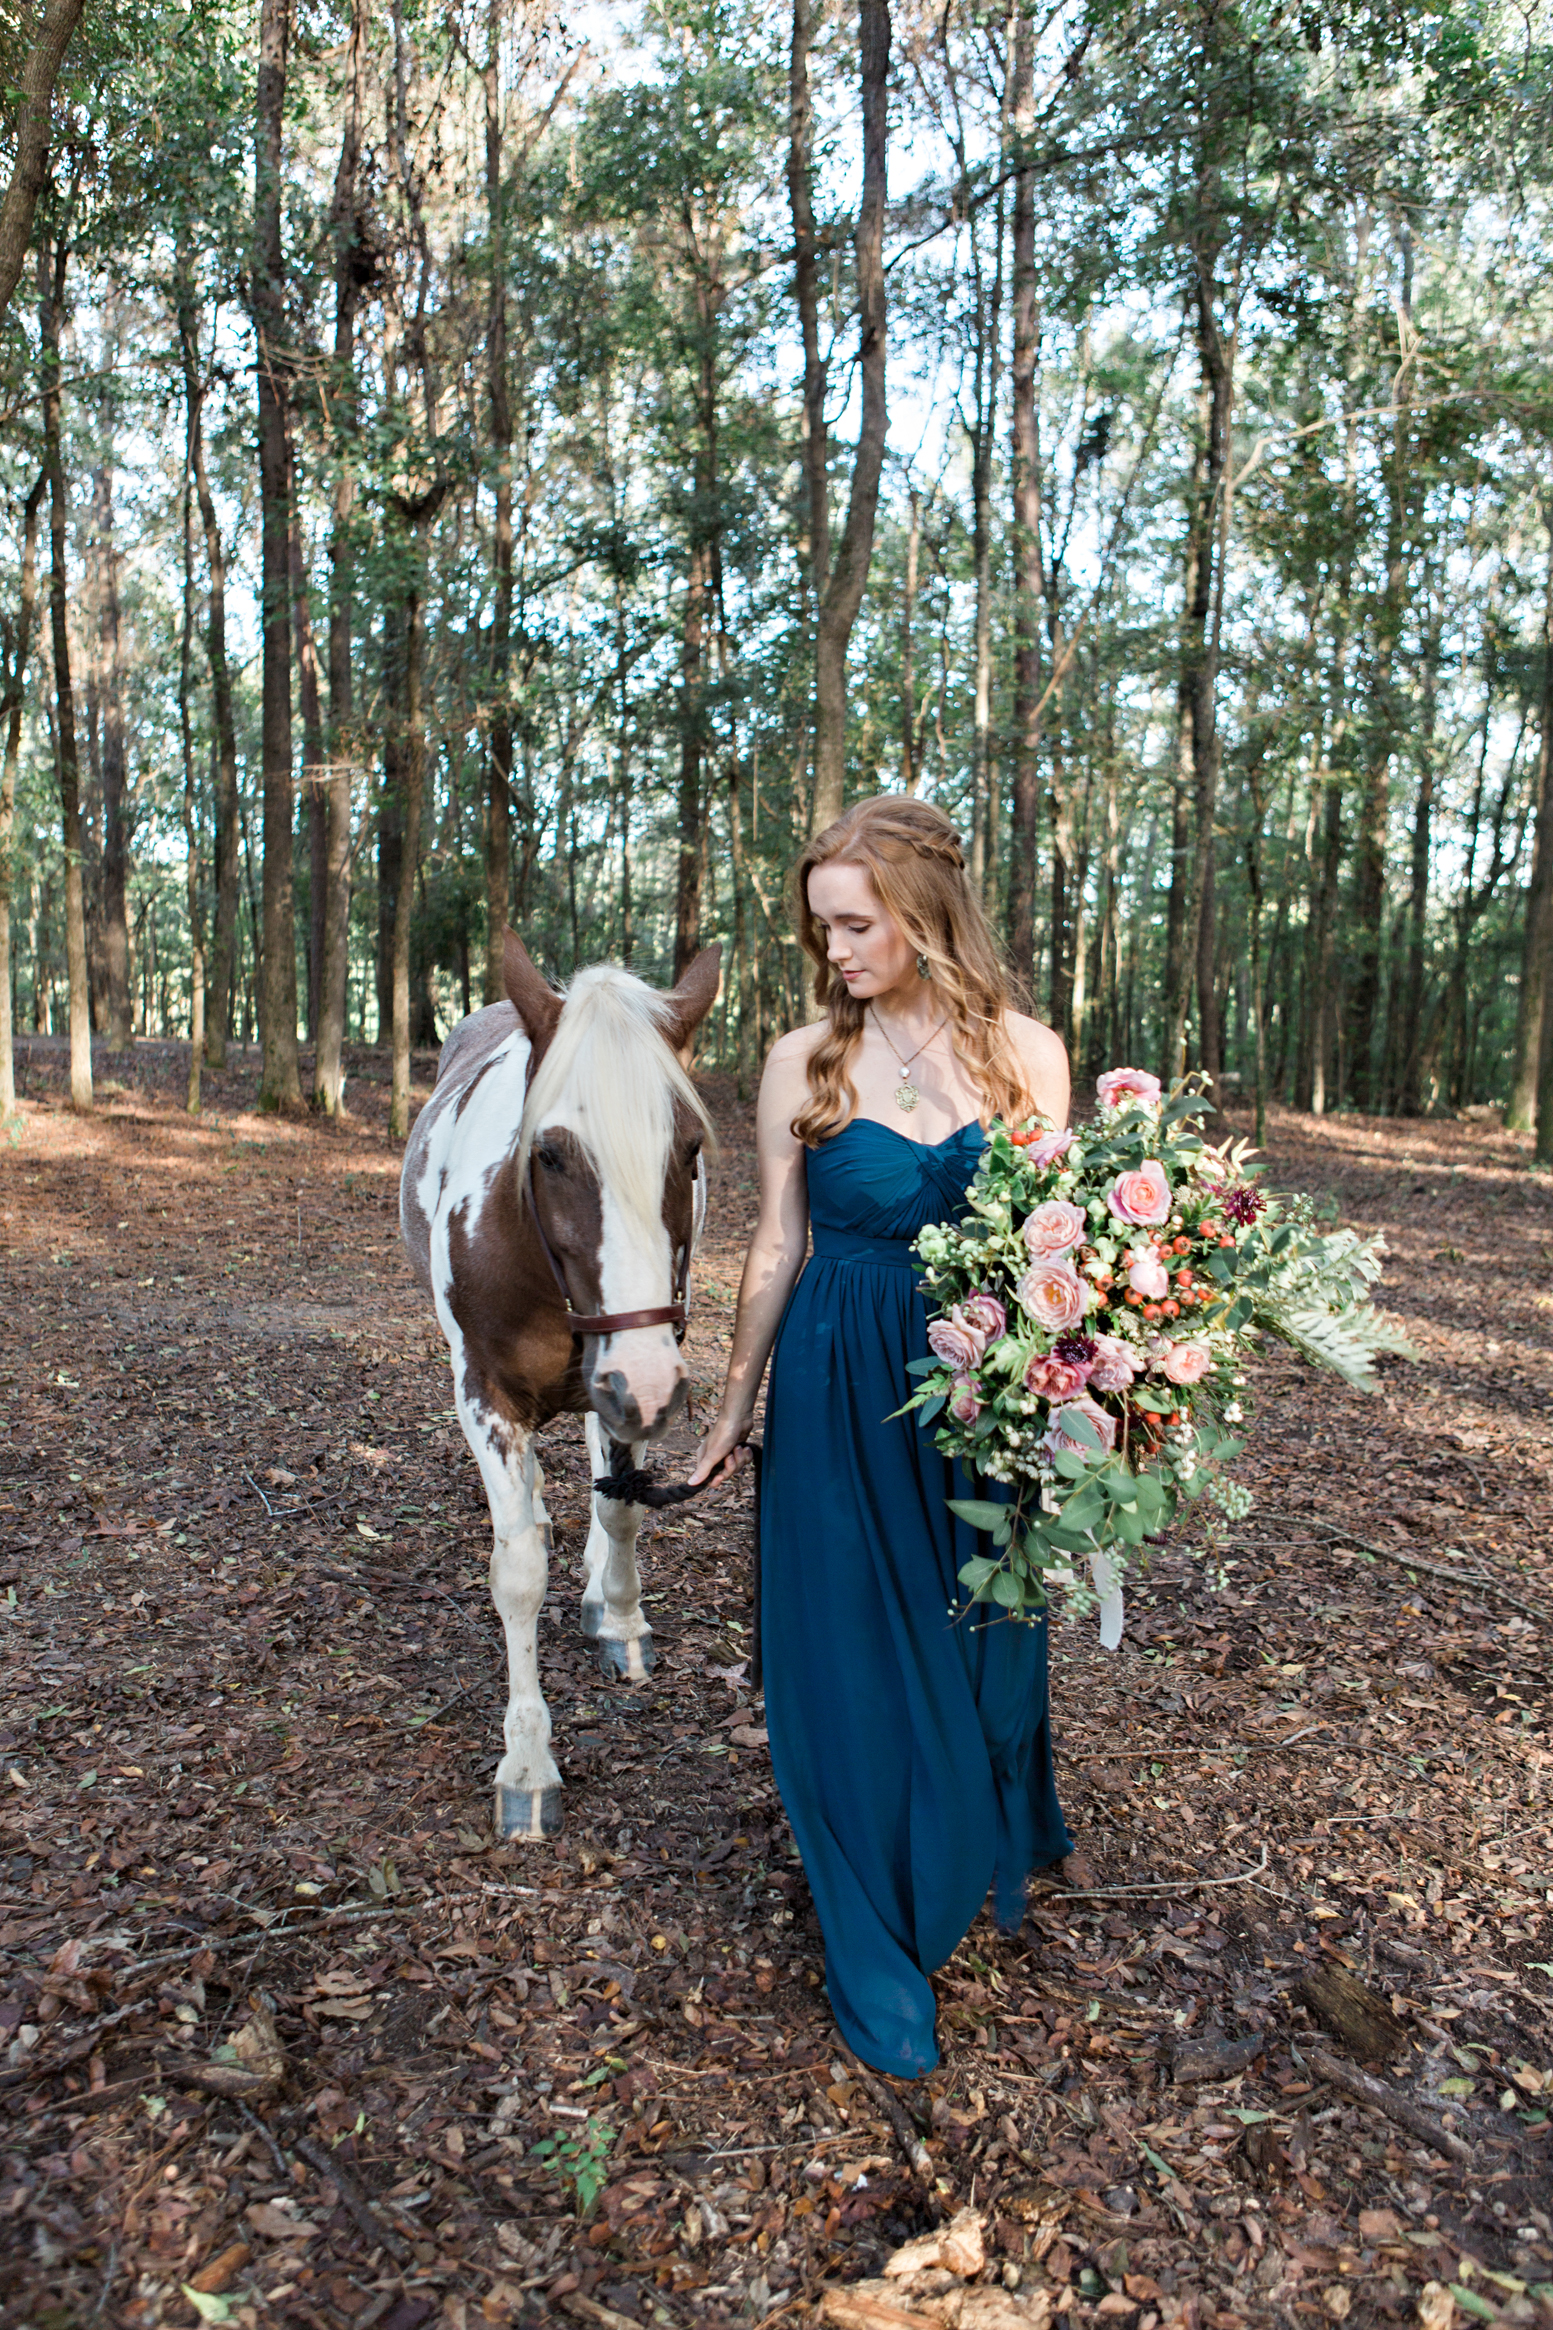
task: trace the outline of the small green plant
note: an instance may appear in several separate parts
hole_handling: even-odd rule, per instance
[[[609,2122],[593,2114],[580,2130],[549,2135],[532,2147],[532,2155],[552,2168],[563,2188],[572,2192],[579,2218],[589,2216],[607,2179],[607,2161],[618,2134]]]

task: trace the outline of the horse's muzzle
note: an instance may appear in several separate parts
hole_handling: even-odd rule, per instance
[[[688,1373],[681,1368],[667,1394],[650,1417],[645,1415],[638,1395],[625,1371],[617,1368],[593,1376],[588,1386],[590,1404],[611,1437],[625,1443],[656,1440],[662,1436],[685,1403],[688,1391]]]

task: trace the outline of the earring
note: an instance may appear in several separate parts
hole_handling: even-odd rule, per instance
[[[918,952],[916,959],[916,967],[919,978],[926,980],[931,978],[931,966],[928,956],[923,952]]]

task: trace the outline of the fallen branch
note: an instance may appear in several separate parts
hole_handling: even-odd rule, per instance
[[[1317,2077],[1377,2110],[1444,2157],[1461,2165],[1471,2161],[1470,2147],[1384,2081],[1321,2049],[1303,2049],[1305,2060]]]
[[[921,2137],[904,2108],[880,2078],[848,2047],[843,2052],[854,2068],[855,2074],[873,2100],[892,2131],[907,2163],[931,2193],[934,2188],[935,2175],[931,2158]]]
[[[1350,1544],[1378,1559],[1408,1570],[1417,1571],[1459,1586],[1464,1585],[1489,1592],[1543,1625],[1553,1625],[1553,1615],[1524,1600],[1487,1573],[1464,1571],[1375,1545],[1356,1536],[1352,1531],[1314,1520],[1310,1525],[1343,1544]]]
[[[1253,1867],[1221,1877],[1185,1877],[1177,1881],[1153,1883],[1107,1889],[1055,1887],[1039,1898],[1043,1900],[1093,1900],[1116,1899],[1228,1886],[1254,1880],[1265,1872],[1268,1866],[1268,1848],[1264,1845],[1260,1862]]]
[[[407,2262],[411,2254],[408,2244],[381,2219],[361,2189],[339,2160],[310,2138],[298,2136],[292,2140],[292,2149],[320,2175],[335,2184],[341,2204],[370,2246],[380,2245],[400,2264]]]

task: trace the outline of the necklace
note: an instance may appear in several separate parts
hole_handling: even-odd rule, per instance
[[[869,1005],[875,1024],[899,1065],[902,1078],[892,1095],[896,1105],[905,1113],[911,1113],[919,1103],[920,1093],[908,1074],[912,1064],[943,1029],[948,1020],[941,1021],[924,1041],[910,1054],[903,1058],[885,1030],[877,1012]]]

